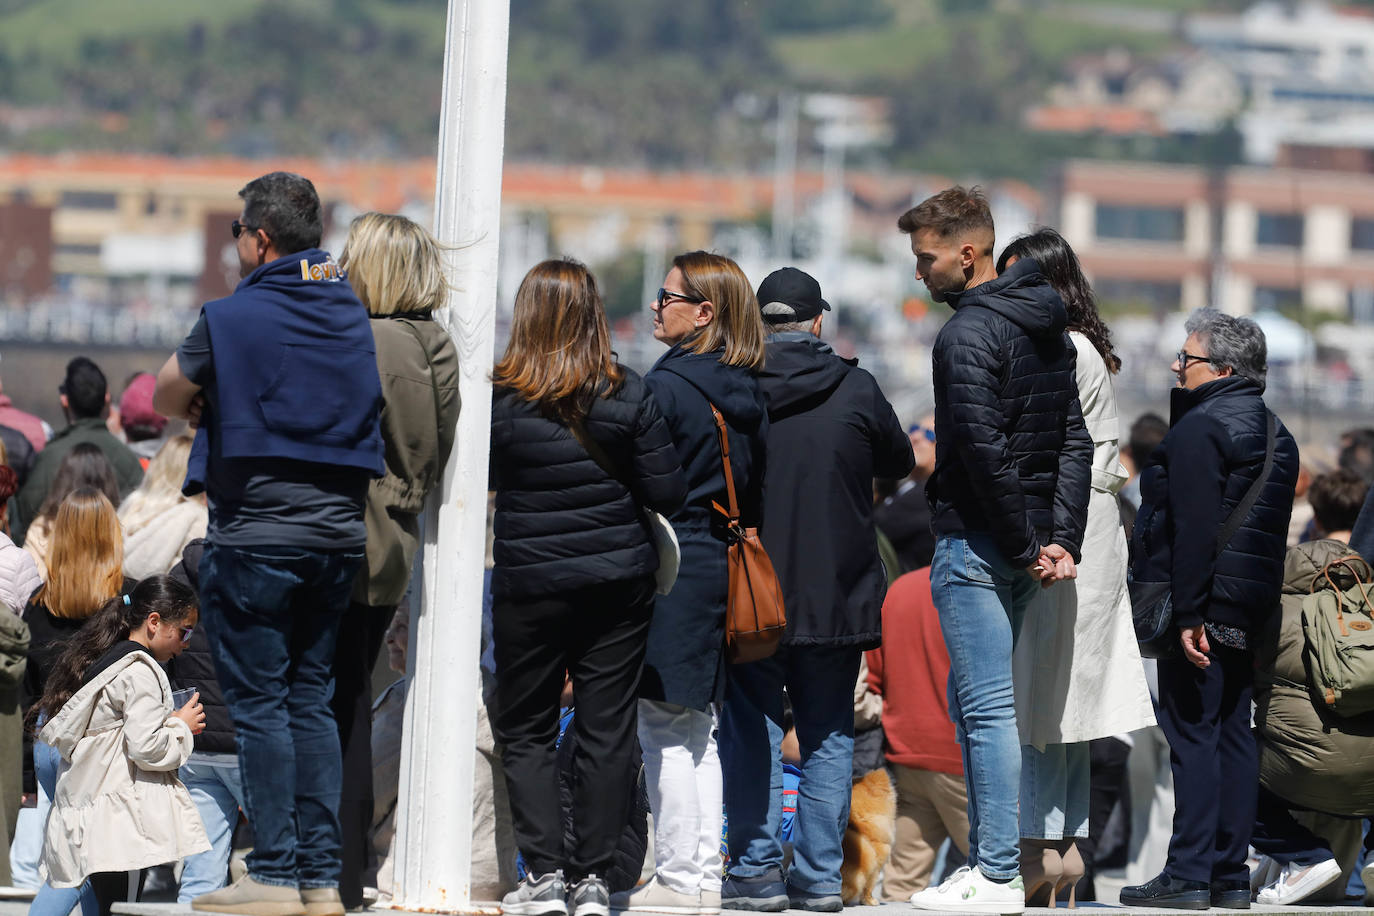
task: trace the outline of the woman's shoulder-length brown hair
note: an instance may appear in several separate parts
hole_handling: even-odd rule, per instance
[[[711,302],[715,310],[713,320],[682,344],[683,348],[702,354],[721,351],[720,361],[728,365],[744,367],[756,371],[764,366],[766,335],[755,292],[741,268],[731,258],[703,251],[696,251],[677,255],[672,264],[682,273],[684,292],[694,297]]]
[[[624,379],[612,350],[608,326],[595,278],[585,265],[569,258],[543,261],[528,272],[516,293],[510,338],[503,357],[493,368],[493,384],[509,388],[566,421],[581,420],[594,397],[610,397]]]

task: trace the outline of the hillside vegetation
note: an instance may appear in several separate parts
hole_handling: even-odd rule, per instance
[[[1043,155],[1132,153],[1119,142],[1029,138],[1019,128],[1021,112],[1041,99],[1069,56],[1116,45],[1147,54],[1166,49],[1174,39],[1166,32],[1097,25],[1075,14],[1086,0],[1009,3],[966,0],[512,0],[507,147],[509,156],[528,159],[719,169],[766,168],[772,156],[772,115],[778,92],[835,90],[888,97],[892,102],[896,142],[865,155],[890,165],[1033,177]],[[0,119],[0,149],[49,151],[92,148],[183,154],[295,154],[373,157],[432,155],[436,141],[446,4],[437,0],[0,0],[0,104],[19,108],[24,117]],[[1138,0],[1137,6],[1173,11],[1227,5],[1197,0]],[[1183,158],[1218,152],[1155,147],[1133,152]]]

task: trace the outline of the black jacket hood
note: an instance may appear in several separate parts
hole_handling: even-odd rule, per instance
[[[755,432],[762,422],[764,413],[748,375],[721,363],[718,352],[702,354],[674,346],[665,353],[656,364],[654,369],[673,373],[691,384],[723,413],[733,426],[744,432]]]
[[[1067,313],[1062,300],[1041,274],[1038,263],[1032,259],[1021,259],[1006,268],[1000,276],[949,298],[953,308],[957,310],[975,306],[980,306],[995,312],[1020,327],[1030,336],[1039,338],[1062,335],[1068,326]]]
[[[800,412],[825,399],[838,387],[859,360],[840,358],[829,345],[808,333],[803,337],[785,334],[774,336],[767,344],[767,362],[757,378],[767,400],[770,421]]]

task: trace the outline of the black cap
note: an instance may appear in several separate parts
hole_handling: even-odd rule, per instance
[[[787,322],[813,319],[824,310],[830,310],[829,304],[822,298],[820,285],[813,277],[801,270],[791,267],[784,267],[767,276],[758,289],[757,298],[761,309],[775,303],[786,305],[795,311],[795,315],[763,315],[764,322]]]

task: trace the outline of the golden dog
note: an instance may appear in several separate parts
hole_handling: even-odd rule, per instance
[[[854,782],[848,824],[843,838],[842,897],[845,904],[877,905],[878,901],[873,894],[879,875],[890,857],[895,834],[896,792],[887,771],[880,767]]]

